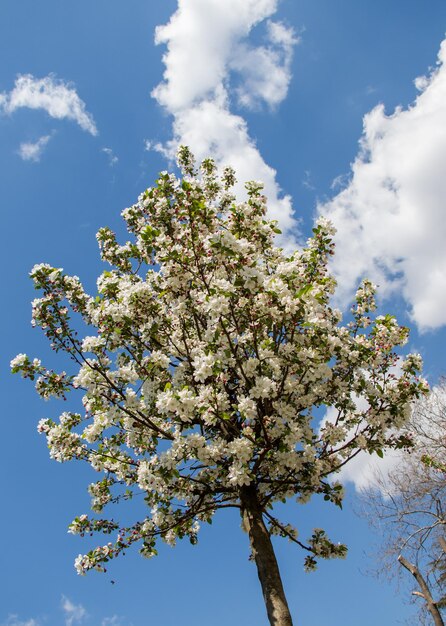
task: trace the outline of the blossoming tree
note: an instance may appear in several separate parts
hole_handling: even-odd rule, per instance
[[[144,517],[123,528],[112,520],[79,516],[70,525],[70,531],[82,535],[96,531],[115,535],[115,540],[76,558],[75,566],[80,574],[98,568],[136,542],[143,557],[155,556],[158,538],[172,545],[183,536],[196,543],[200,524],[209,522],[218,509],[233,507],[239,509],[258,571],[270,624],[280,626],[292,624],[270,535],[286,537],[306,550],[306,568],[314,569],[317,558],[344,557],[347,547],[333,542],[318,528],[306,543],[299,541],[295,527],[276,515],[274,504],[293,498],[305,503],[314,493],[340,506],[343,487],[330,477],[361,450],[381,454],[384,448],[405,446],[409,442],[395,431],[405,422],[410,402],[426,390],[424,381],[416,376],[421,365],[419,355],[409,355],[397,371],[395,348],[404,344],[409,332],[390,315],[370,318],[374,306],[374,286],[366,280],[359,288],[350,323],[341,326],[341,315],[328,304],[336,286],[326,267],[333,250],[333,227],[321,218],[305,248],[289,256],[273,244],[277,226],[266,218],[266,202],[260,182],[246,183],[247,201],[239,204],[231,193],[235,173],[227,167],[220,177],[211,158],[204,161],[197,173],[189,149],[181,147],[178,155],[184,178],[165,173],[123,213],[132,240],[121,246],[107,227],[97,233],[102,256],[113,267],[98,278],[98,296],[87,296],[78,278],[45,264],[35,266],[30,274],[41,296],[33,302],[33,323],[43,329],[54,350],[68,353],[74,364],[74,373],[56,372],[21,353],[11,363],[13,371],[35,380],[38,393],[44,398],[63,397],[71,389],[83,391],[83,411],[62,413],[58,422],[43,418],[37,429],[46,435],[51,456],[60,462],[76,459],[88,462],[103,477],[89,486],[93,511],[100,513],[106,505],[130,499],[134,492],[143,492],[147,506]],[[320,406],[335,407],[335,418],[320,425],[315,413]],[[73,312],[90,330],[82,340],[74,329]]]

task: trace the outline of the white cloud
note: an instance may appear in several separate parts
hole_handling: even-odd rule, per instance
[[[230,68],[240,73],[240,82],[235,89],[239,103],[251,109],[255,109],[263,102],[273,108],[282,102],[286,97],[291,77],[291,64],[294,46],[298,41],[292,30],[279,22],[267,21],[267,36],[268,46],[253,47],[244,42],[235,47],[232,56],[229,61]]]
[[[242,3],[238,0],[179,0],[177,10],[166,25],[157,27],[155,37],[156,44],[166,44],[168,50],[163,57],[165,65],[164,80],[152,91],[152,95],[173,117],[173,138],[163,146],[148,141],[145,148],[156,149],[172,159],[179,144],[187,144],[199,159],[212,155],[220,165],[233,165],[240,181],[259,179],[265,183],[265,192],[269,198],[270,216],[279,221],[284,234],[281,245],[294,238],[292,231],[297,229],[289,196],[283,196],[276,179],[276,171],[265,163],[254,141],[250,138],[245,120],[230,111],[230,94],[234,91],[240,103],[253,108],[263,103],[270,107],[276,106],[285,98],[291,77],[290,67],[293,48],[297,41],[292,30],[280,23],[269,20],[266,25],[266,46],[253,47],[247,40],[252,29],[275,13],[279,0],[246,0]],[[231,86],[236,73],[240,79]]]
[[[217,89],[227,77],[227,65],[231,58],[234,46],[249,34],[253,27],[273,14],[277,7],[277,0],[246,0],[242,3],[238,0],[178,0],[178,8],[166,25],[158,26],[155,33],[155,43],[167,45],[167,52],[163,58],[166,68],[163,82],[155,88],[152,94],[158,102],[172,112],[189,107],[203,98],[211,98]]]
[[[13,89],[8,93],[0,93],[0,111],[10,115],[20,108],[39,109],[45,110],[54,119],[68,119],[74,121],[84,130],[95,136],[98,132],[93,117],[87,112],[85,103],[78,95],[74,87],[70,84],[58,79],[53,74],[40,79],[36,78],[30,74],[18,75]]]
[[[384,476],[395,467],[401,458],[402,452],[393,450],[385,450],[384,458],[380,458],[377,454],[371,454],[365,451],[360,451],[355,457],[348,461],[334,477],[342,483],[352,483],[357,491],[377,486],[377,475]],[[339,412],[333,407],[329,407],[325,415],[320,424],[321,430],[327,422],[335,422]],[[355,395],[354,400],[359,413],[365,413],[370,406],[365,399]]]
[[[367,276],[379,284],[384,296],[399,291],[409,304],[412,317],[422,331],[446,324],[446,178],[444,167],[446,160],[446,38],[441,45],[436,68],[430,75],[416,79],[416,85],[420,92],[413,105],[405,109],[398,107],[392,115],[386,115],[383,104],[378,106],[365,116],[363,135],[360,142],[360,151],[353,164],[349,183],[334,199],[318,207],[318,212],[330,218],[338,229],[337,238],[338,250],[333,267],[339,281],[341,301],[346,302],[362,276]]]
[[[109,161],[109,165],[112,166],[116,165],[119,159],[118,158],[114,153],[112,149],[108,147],[103,147],[102,150],[107,156]]]
[[[368,451],[361,451],[344,465],[341,469],[334,477],[342,483],[352,483],[357,491],[360,492],[365,489],[374,488],[378,489],[387,488],[386,478],[390,472],[394,470],[402,461],[407,453],[403,451],[385,448],[383,459],[375,453],[370,454]],[[370,405],[365,397],[356,394],[352,394],[352,398],[356,407],[358,415],[366,415]],[[326,412],[320,423],[319,429],[322,430],[324,426],[327,422],[335,423],[338,416],[338,410],[333,407],[329,407]],[[399,359],[396,364],[392,367],[391,373],[398,378],[403,374],[402,365],[402,359]]]
[[[62,608],[65,614],[65,626],[73,626],[77,623],[81,623],[87,615],[86,609],[81,605],[76,605],[69,599],[65,596],[62,596]]]
[[[367,489],[374,488],[379,489],[386,486],[386,476],[400,465],[404,458],[405,453],[400,450],[386,450],[382,459],[376,454],[371,455],[366,452],[361,452],[353,459],[343,467],[337,478],[344,483],[352,483],[355,487],[356,491],[360,492]]]
[[[33,618],[24,621],[19,619],[16,614],[11,614],[5,621],[1,623],[1,626],[39,626],[40,622]]]
[[[395,472],[413,472],[413,464],[418,465],[420,457],[424,454],[443,460],[445,447],[444,442],[446,395],[446,386],[444,380],[433,387],[428,395],[417,400],[412,407],[412,414],[407,427],[415,443],[414,451],[409,455],[403,450],[386,450],[383,458],[363,452],[344,466],[338,476],[342,482],[352,482],[358,492],[372,488],[381,491],[384,497],[390,497],[397,484],[388,476]],[[329,414],[326,419],[330,419]]]
[[[40,161],[41,155],[47,144],[51,138],[51,135],[46,135],[41,137],[35,142],[27,142],[21,143],[18,152],[19,156],[24,160],[27,160],[36,162]]]

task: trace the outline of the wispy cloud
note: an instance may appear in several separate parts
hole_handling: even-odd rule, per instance
[[[101,626],[131,626],[128,621],[116,615],[112,615],[114,616],[103,618],[101,622]]]
[[[109,164],[111,167],[115,165],[119,160],[117,156],[114,153],[112,149],[108,147],[104,147],[101,151],[107,155]]]
[[[305,170],[304,172],[304,176],[301,182],[302,186],[307,189],[311,191],[315,191],[316,189],[312,181],[312,174],[310,170]]]
[[[41,156],[43,151],[51,138],[51,135],[44,135],[35,142],[27,142],[21,143],[18,152],[19,155],[23,160],[36,162],[40,161]]]
[[[69,599],[65,596],[62,596],[62,600],[61,602],[62,608],[65,614],[65,626],[73,626],[76,624],[80,624],[87,616],[87,612],[85,608],[80,604],[76,605]]]
[[[253,109],[265,104],[269,108],[277,107],[286,96],[291,76],[291,62],[293,49],[297,41],[291,28],[270,19],[277,9],[278,0],[225,0],[179,0],[177,10],[166,25],[157,27],[155,37],[156,43],[168,46],[163,58],[165,66],[164,80],[152,91],[152,95],[165,110],[173,116],[173,138],[164,145],[148,142],[147,148],[158,150],[172,159],[179,144],[188,144],[199,159],[212,155],[221,164],[233,165],[240,181],[259,179],[265,183],[265,191],[269,198],[270,216],[278,220],[286,237],[293,238],[297,230],[289,196],[283,195],[276,179],[276,171],[266,164],[248,131],[246,122],[242,117],[231,112],[231,96],[235,96],[238,104]],[[248,38],[253,28],[260,25],[264,26],[264,45],[253,46]]]
[[[359,153],[352,167],[351,177],[346,187],[330,201],[318,207],[318,212],[331,218],[337,228],[338,252],[334,262],[334,269],[340,285],[343,301],[347,300],[361,277],[365,275],[377,282],[383,294],[401,293],[408,303],[412,317],[421,330],[436,328],[446,323],[446,178],[444,170],[446,159],[446,38],[441,44],[437,66],[429,75],[418,78],[415,83],[420,92],[413,105],[405,109],[398,107],[392,115],[386,115],[383,104],[378,106],[365,116]]]
[[[95,136],[98,132],[93,117],[86,109],[86,105],[77,93],[73,85],[57,78],[53,75],[49,75],[43,78],[36,78],[30,74],[17,76],[13,90],[0,94],[0,112],[11,114],[20,108],[39,109],[46,111],[54,119],[68,119],[74,121],[84,130]]]
[[[33,618],[26,620],[20,620],[16,614],[10,614],[6,620],[2,622],[0,626],[39,626],[40,622]]]
[[[64,615],[64,622],[65,626],[75,626],[81,624],[87,620],[89,624],[93,618],[89,616],[85,608],[81,604],[75,605],[67,596],[62,596],[61,605]],[[25,619],[20,619],[16,613],[9,615],[6,619],[0,622],[0,626],[42,626],[48,619],[41,620],[33,618]],[[104,617],[96,622],[102,626],[132,626],[128,619],[115,614],[113,615]]]

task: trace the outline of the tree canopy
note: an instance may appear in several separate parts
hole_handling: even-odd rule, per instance
[[[44,398],[63,397],[72,389],[81,391],[83,408],[80,412],[63,411],[58,421],[42,418],[37,429],[46,435],[51,456],[58,461],[85,460],[102,476],[88,487],[94,512],[99,513],[107,506],[130,499],[135,492],[143,493],[146,506],[141,518],[124,527],[112,519],[80,515],[69,528],[80,535],[97,531],[115,535],[115,539],[75,559],[78,573],[104,568],[104,564],[136,542],[143,557],[155,556],[158,538],[172,545],[183,536],[196,543],[200,524],[210,522],[217,509],[232,507],[240,509],[257,565],[271,624],[290,624],[269,535],[285,536],[306,550],[306,568],[314,569],[317,558],[344,557],[347,547],[330,540],[319,527],[306,542],[298,539],[296,528],[275,513],[274,504],[293,498],[306,503],[315,493],[340,506],[344,490],[331,476],[361,450],[382,455],[383,449],[408,445],[407,436],[396,433],[408,417],[410,403],[427,389],[419,374],[420,356],[399,357],[396,350],[407,341],[408,331],[390,315],[373,316],[375,287],[367,280],[360,284],[348,323],[341,324],[341,313],[329,304],[336,284],[327,267],[334,250],[333,227],[326,219],[319,219],[306,246],[290,255],[275,245],[277,223],[266,218],[267,202],[259,182],[246,183],[247,200],[238,203],[231,190],[235,182],[233,169],[225,168],[220,176],[212,159],[205,159],[197,172],[190,151],[183,146],[178,153],[183,178],[165,172],[122,214],[132,239],[121,246],[110,228],[101,228],[97,236],[103,260],[113,266],[98,278],[98,295],[88,296],[78,278],[46,264],[35,265],[30,275],[41,295],[33,303],[33,323],[42,328],[55,351],[67,353],[74,363],[74,372],[56,372],[22,353],[12,360],[12,370],[36,381],[37,392]],[[321,409],[329,407],[331,417],[320,422]],[[89,330],[79,337],[80,317]]]

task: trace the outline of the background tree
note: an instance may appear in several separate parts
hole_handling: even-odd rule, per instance
[[[377,476],[377,486],[365,492],[365,512],[367,516],[385,539],[383,550],[388,571],[393,572],[401,566],[414,577],[418,588],[412,593],[415,598],[423,600],[421,618],[424,622],[432,620],[436,626],[444,626],[442,614],[446,604],[446,430],[446,383],[443,379],[429,394],[416,402],[409,421],[404,430],[414,443],[409,452],[402,452],[398,466],[386,475]],[[382,554],[380,550],[380,563],[382,564]]]
[[[75,566],[80,574],[104,564],[136,542],[143,556],[154,556],[158,537],[171,544],[186,536],[195,544],[200,524],[210,522],[217,509],[232,507],[239,509],[258,571],[270,624],[285,626],[292,624],[271,539],[274,534],[288,538],[306,551],[305,568],[314,569],[317,558],[344,557],[347,547],[331,541],[319,527],[307,542],[301,542],[294,527],[277,516],[273,506],[292,497],[303,503],[314,494],[341,506],[342,486],[328,479],[361,450],[382,454],[382,448],[405,446],[408,438],[394,434],[407,418],[409,403],[427,389],[417,374],[421,364],[419,355],[409,355],[402,363],[400,376],[395,374],[396,348],[405,343],[409,332],[390,315],[369,318],[374,308],[374,286],[366,280],[358,290],[351,323],[341,326],[341,313],[328,305],[336,285],[326,266],[333,249],[332,226],[321,218],[305,248],[288,256],[274,244],[277,223],[266,220],[266,202],[260,182],[246,183],[247,201],[238,204],[230,193],[235,173],[226,167],[220,180],[212,159],[204,160],[199,177],[188,149],[183,147],[178,156],[184,179],[162,172],[154,187],[146,190],[135,205],[122,212],[133,239],[121,246],[108,228],[100,229],[98,237],[103,259],[114,267],[99,277],[97,297],[87,296],[79,280],[45,264],[35,266],[30,275],[42,295],[33,302],[33,322],[44,330],[54,350],[67,353],[76,365],[75,373],[56,372],[20,353],[12,362],[12,370],[36,381],[36,387],[42,398],[63,397],[71,389],[83,390],[83,412],[63,412],[58,422],[42,419],[38,430],[46,434],[51,456],[59,461],[86,460],[104,477],[89,486],[94,511],[131,498],[134,492],[144,493],[145,506],[135,523],[123,527],[113,520],[80,516],[70,526],[71,533],[116,533],[115,540],[76,558]],[[69,319],[73,312],[92,330],[82,340],[78,336],[79,321]],[[335,418],[320,425],[320,407],[334,407]]]

